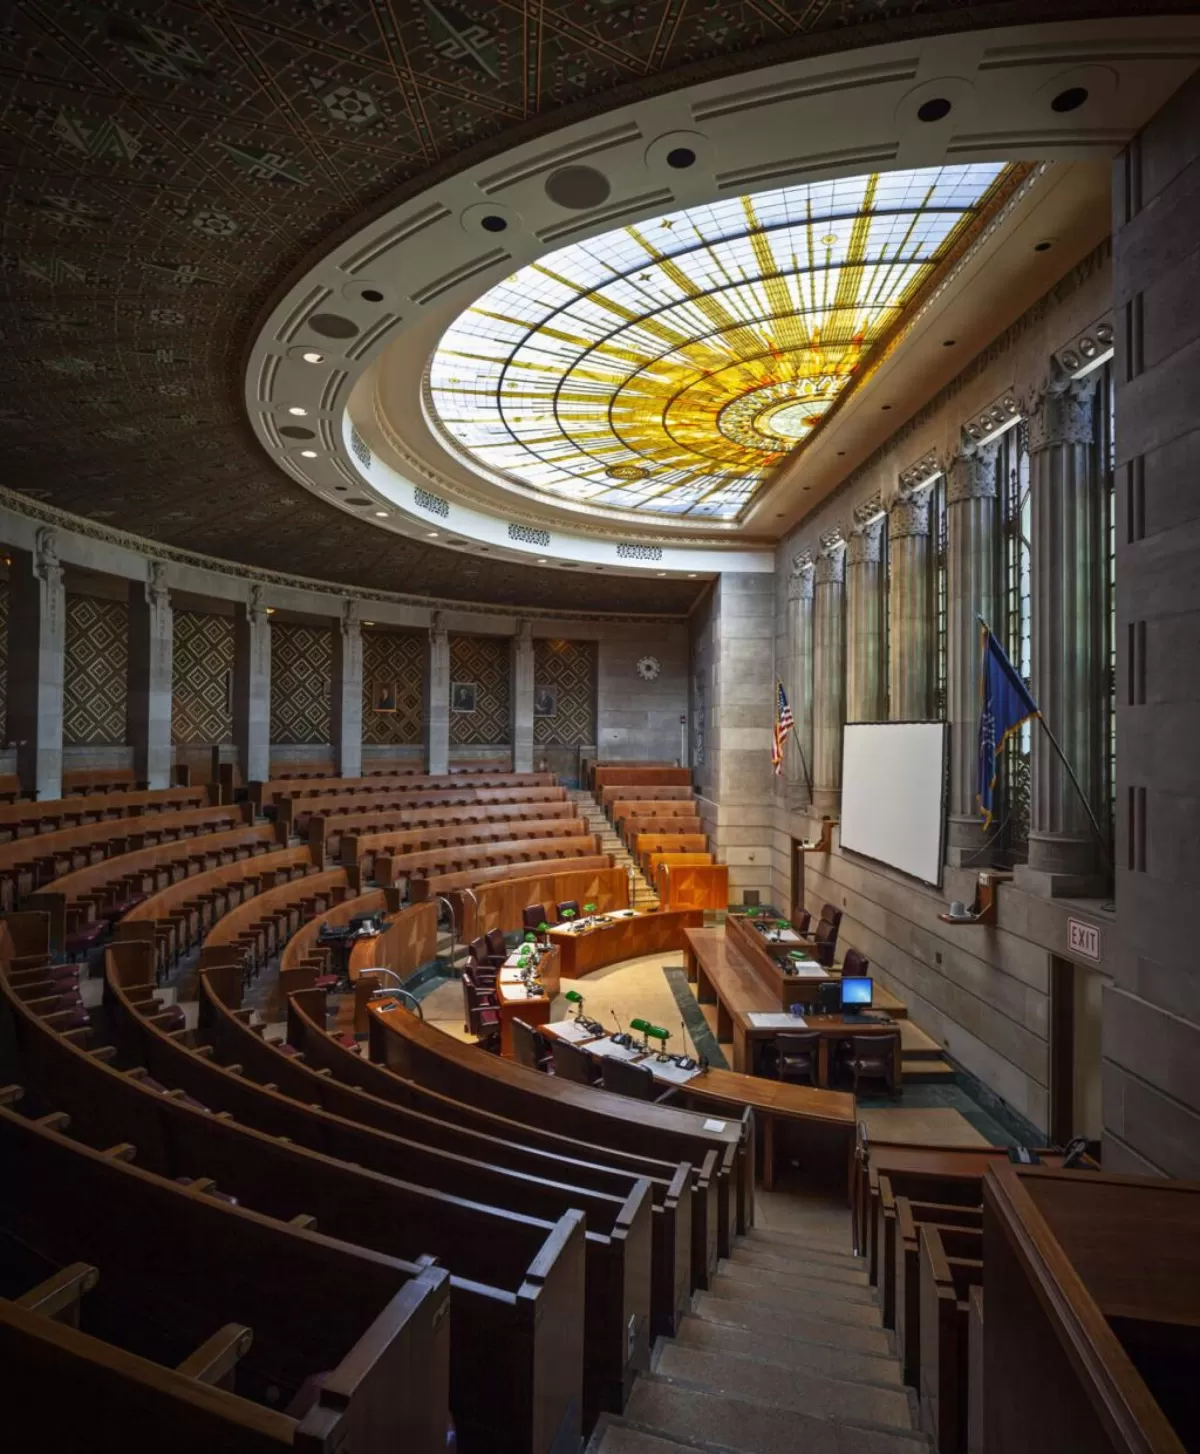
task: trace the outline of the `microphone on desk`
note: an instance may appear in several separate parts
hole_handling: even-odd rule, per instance
[[[614,1009],[611,1014],[618,1027],[618,1034],[612,1037],[613,1041],[627,1049],[632,1048],[632,1037],[623,1031],[623,1027]]]

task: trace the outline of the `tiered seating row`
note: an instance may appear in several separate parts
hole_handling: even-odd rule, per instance
[[[90,796],[73,796],[28,803],[20,802],[0,805],[0,842],[103,819],[140,816],[155,812],[169,812],[204,806],[210,802],[210,795],[205,788],[173,788],[165,790],[126,791]]]

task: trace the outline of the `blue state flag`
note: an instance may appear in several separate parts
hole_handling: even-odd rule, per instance
[[[985,827],[990,826],[993,813],[994,793],[998,775],[998,758],[1008,739],[1029,719],[1041,714],[1023,681],[994,635],[985,625],[982,629],[981,699],[979,731],[978,802],[984,814]]]

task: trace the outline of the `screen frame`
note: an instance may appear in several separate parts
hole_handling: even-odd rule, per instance
[[[845,986],[848,982],[852,984],[866,984],[870,986],[870,996],[866,1001],[856,1000],[848,1001],[854,1007],[873,1008],[874,977],[870,976],[853,976],[848,979],[844,975],[840,981],[843,996],[842,1000],[843,1008],[847,1003],[845,996]]]
[[[938,874],[936,880],[927,879],[907,872],[893,864],[858,849],[843,847],[839,830],[839,849],[852,858],[874,863],[908,881],[939,889],[943,887],[946,864],[948,825],[950,758],[949,751],[949,721],[941,718],[917,718],[883,722],[877,721],[856,721],[843,724],[841,779],[844,791],[845,773],[845,729],[852,726],[869,726],[876,727],[914,725],[939,726],[942,730],[943,765],[939,811]]]

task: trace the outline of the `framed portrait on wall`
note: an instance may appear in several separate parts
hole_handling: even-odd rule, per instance
[[[397,685],[395,681],[390,679],[373,682],[372,691],[372,702],[374,711],[384,713],[395,713],[397,709]]]
[[[535,685],[534,700],[534,716],[541,718],[552,718],[557,716],[557,686],[550,684]]]
[[[474,713],[477,709],[477,684],[472,682],[451,682],[451,711],[455,713]]]

